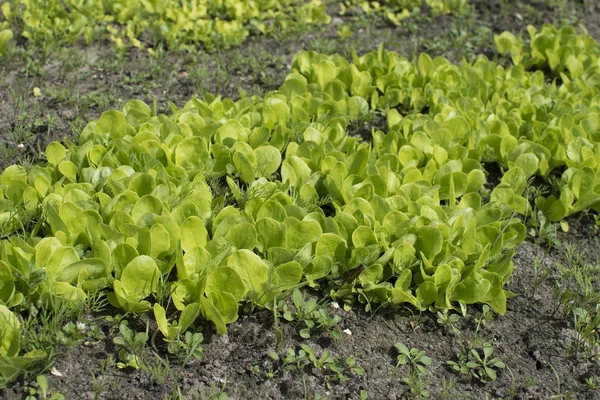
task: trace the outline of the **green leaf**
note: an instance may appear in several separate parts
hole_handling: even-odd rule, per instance
[[[56,277],[56,280],[66,282],[72,284],[76,282],[80,274],[81,274],[84,270],[88,279],[95,279],[107,276],[106,275],[106,265],[103,259],[88,258],[83,260],[77,261],[66,266],[60,270]]]
[[[261,146],[255,149],[257,171],[260,177],[268,177],[273,174],[278,170],[282,160],[281,155],[278,149],[273,146],[265,145],[266,146]]]
[[[10,302],[13,297],[15,293],[15,279],[13,276],[10,266],[5,262],[0,260],[0,303],[5,304],[11,305]]]
[[[223,292],[218,294],[216,293],[211,293],[210,297],[217,309],[225,324],[229,324],[235,322],[238,317],[238,311],[239,307],[238,303],[232,294],[228,292]]]
[[[231,227],[224,237],[232,242],[239,249],[247,249],[252,250],[256,247],[257,243],[257,232],[253,225],[249,223],[243,223]]]
[[[11,357],[18,355],[20,347],[20,322],[16,315],[11,312],[6,306],[0,304],[0,355]]]
[[[243,181],[247,183],[253,182],[255,178],[255,172],[252,164],[245,154],[237,150],[233,155],[233,159],[234,165],[237,170],[241,175]]]
[[[103,137],[106,139],[119,139],[128,135],[133,136],[135,135],[135,129],[128,123],[124,114],[119,111],[111,110],[103,113],[94,126],[94,133]]]
[[[180,316],[178,325],[180,333],[184,332],[193,324],[200,312],[200,303],[191,303],[186,306],[183,310]]]
[[[50,279],[55,280],[64,269],[70,265],[80,260],[79,256],[76,250],[72,247],[58,247],[49,255],[48,260],[45,266],[48,275]]]
[[[365,247],[373,244],[377,244],[378,242],[376,237],[372,230],[367,226],[359,226],[352,234],[352,240],[353,244],[356,248]]]
[[[503,55],[510,54],[518,48],[517,42],[517,38],[513,34],[509,32],[504,32],[499,35],[494,35],[494,40],[499,53]]]
[[[204,247],[208,241],[208,232],[202,220],[196,216],[191,216],[184,221],[180,228],[181,242],[181,247],[186,253],[196,246]]]
[[[255,295],[259,296],[265,291],[265,285],[268,280],[268,274],[269,268],[259,256],[249,250],[243,249],[235,252],[230,256],[227,262],[227,266],[232,268],[237,272],[248,289],[251,292]]]
[[[209,158],[208,148],[205,140],[199,137],[188,137],[180,142],[175,150],[175,164],[187,170],[202,170],[206,164],[206,162]]]
[[[77,177],[78,169],[76,165],[70,161],[66,160],[64,160],[59,163],[58,168],[61,174],[73,181],[76,181]]]
[[[290,110],[286,103],[282,100],[277,98],[272,97],[265,100],[263,107],[262,117],[264,123],[268,128],[273,129],[277,126],[287,124],[290,117]]]
[[[159,329],[167,341],[172,341],[176,339],[179,332],[176,326],[171,326],[168,322],[166,316],[166,312],[164,308],[159,304],[155,302],[153,308],[155,319]]]
[[[178,310],[183,310],[186,305],[199,301],[199,294],[198,285],[194,282],[188,279],[180,279],[174,284],[173,291],[171,297],[175,306]]]
[[[589,167],[585,167],[576,171],[573,175],[570,182],[572,187],[573,193],[578,199],[585,195],[593,191],[596,179],[595,174],[593,169]]]
[[[460,301],[466,304],[473,304],[482,301],[490,289],[491,283],[480,275],[475,273],[465,279],[461,282],[457,284],[451,296],[452,300]]]
[[[286,236],[285,234],[286,230],[285,225],[270,218],[262,218],[257,221],[255,226],[257,235],[257,248],[264,253],[269,249],[275,247],[281,247],[284,245]]]
[[[160,272],[154,260],[150,257],[142,255],[135,258],[123,269],[121,276],[122,288],[124,293],[133,298],[140,299],[145,298],[157,290],[160,277]]]
[[[313,220],[304,220],[306,221],[301,221],[293,225],[287,229],[286,238],[287,246],[291,249],[301,249],[305,244],[317,242],[317,241],[322,234],[322,229],[319,223]]]
[[[224,266],[220,266],[212,271],[208,276],[205,289],[207,293],[220,293],[224,291],[231,293],[238,302],[242,300],[247,293],[247,289],[239,274],[232,268]]]
[[[185,254],[182,259],[182,266],[178,261],[177,266],[178,275],[180,279],[190,279],[196,281],[211,261],[212,257],[208,250],[203,247],[196,246],[190,249]]]
[[[214,136],[217,143],[223,143],[229,147],[233,147],[238,140],[247,141],[247,135],[244,127],[240,122],[236,120],[228,120],[215,132]]]
[[[573,55],[569,55],[566,60],[565,63],[569,71],[572,78],[579,78],[583,76],[584,70],[583,64]]]
[[[441,232],[437,229],[429,226],[425,226],[418,229],[417,234],[417,240],[414,246],[417,253],[423,253],[425,257],[429,260],[433,260],[437,254],[441,251],[442,247],[443,239]]]
[[[222,316],[219,311],[212,302],[212,301],[201,295],[200,301],[202,314],[203,314],[204,318],[214,323],[218,334],[224,334],[227,332],[227,328]]]
[[[274,283],[281,293],[282,292],[288,290],[296,286],[300,282],[303,273],[303,269],[301,265],[295,261],[282,264],[275,268],[275,272]]]
[[[319,238],[316,245],[315,256],[328,256],[335,260],[339,262],[343,262],[345,258],[346,252],[346,246],[342,238],[336,234],[330,233],[323,233]]]
[[[164,208],[163,203],[156,197],[152,195],[146,195],[138,199],[131,212],[131,216],[134,222],[138,222],[144,215],[149,213],[151,214],[162,215]]]
[[[141,197],[152,194],[152,193],[156,187],[156,183],[154,178],[150,174],[146,173],[140,173],[133,177],[133,179],[128,183],[128,189],[137,193]]]
[[[435,302],[438,296],[437,288],[435,283],[431,281],[425,281],[420,284],[417,288],[416,293],[417,297],[421,303],[426,306]]]
[[[0,31],[0,56],[2,56],[6,52],[8,48],[8,44],[13,37],[13,33],[12,31],[7,29],[8,30],[4,30]]]
[[[282,164],[281,170],[282,180],[284,183],[287,182],[292,186],[300,187],[303,184],[307,182],[310,176],[311,172],[309,167],[304,160],[296,156],[290,156],[285,159]]]
[[[56,166],[65,158],[67,151],[65,147],[61,143],[57,142],[52,142],[47,146],[46,151],[46,157],[49,163]]]

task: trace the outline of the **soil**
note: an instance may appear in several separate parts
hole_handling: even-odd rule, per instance
[[[422,349],[432,360],[425,383],[433,399],[476,399],[493,398],[536,399],[562,398],[599,399],[600,392],[588,388],[584,379],[600,375],[598,363],[584,362],[567,351],[575,334],[572,321],[561,316],[554,290],[559,286],[556,263],[564,263],[565,242],[585,253],[585,262],[598,263],[600,236],[592,218],[569,219],[570,232],[557,234],[560,243],[551,250],[528,239],[516,252],[514,273],[506,288],[517,295],[509,300],[506,315],[495,317],[475,333],[482,308],[470,307],[468,317],[459,320],[460,336],[439,325],[435,313],[416,314],[413,309],[383,309],[371,314],[359,303],[351,311],[329,308],[342,317],[342,338],[335,341],[329,333],[320,333],[304,341],[293,326],[280,320],[282,342],[274,325],[273,313],[266,311],[244,313],[222,336],[205,327],[202,360],[193,360],[181,371],[179,386],[184,398],[207,398],[211,390],[223,388],[229,399],[298,399],[319,397],[359,399],[361,390],[366,390],[370,399],[402,399],[410,397],[409,387],[401,381],[410,372],[407,366],[396,367],[395,342]],[[335,17],[333,23],[320,31],[272,38],[253,38],[243,47],[209,54],[168,53],[157,58],[135,49],[120,55],[107,43],[63,49],[44,60],[33,56],[40,68],[36,69],[19,56],[0,66],[0,137],[0,169],[14,162],[37,162],[45,145],[54,140],[74,140],[81,126],[107,109],[121,108],[126,100],[137,98],[151,104],[156,97],[159,110],[167,112],[171,103],[180,107],[193,96],[216,92],[224,97],[239,98],[241,89],[249,96],[277,88],[288,71],[293,55],[302,48],[349,55],[353,47],[358,54],[374,50],[380,42],[410,58],[422,51],[450,58],[454,63],[481,53],[494,58],[492,34],[508,30],[516,34],[524,32],[527,25],[570,21],[600,40],[600,13],[578,1],[568,2],[567,9],[551,5],[560,1],[471,1],[477,12],[472,20],[465,21],[455,17],[420,18],[396,28],[383,21],[351,21],[349,17]],[[109,355],[118,358],[111,334],[95,345],[60,348],[54,366],[63,376],[50,375],[51,387],[69,399],[158,399],[172,395],[174,381],[161,382],[147,372],[116,368],[105,361]],[[354,357],[365,370],[363,375],[347,373],[349,379],[339,383],[324,371],[309,367],[293,371],[282,370],[268,355],[271,350],[298,349],[301,344],[308,344],[319,352],[328,349],[336,359]],[[445,363],[456,358],[466,341],[489,340],[507,368],[499,371],[497,380],[486,385],[469,376],[460,376]],[[376,119],[355,128],[355,134],[369,140],[371,129],[383,129],[386,120]],[[0,394],[1,399],[25,398],[23,380]],[[353,23],[356,29],[353,39],[340,40],[336,30],[341,23]],[[14,140],[17,128],[31,131],[22,150]],[[42,97],[19,97],[18,93],[29,93],[36,86],[42,89]],[[457,28],[463,29],[470,40],[461,43],[457,38]],[[78,61],[74,67],[65,67],[70,53]],[[274,368],[277,375],[268,379],[264,372]],[[167,357],[166,348],[158,346],[159,355]],[[180,364],[172,360],[170,367],[177,370]],[[145,323],[138,320],[138,329],[145,329]],[[536,272],[536,258],[542,260]],[[60,90],[69,89],[63,97]]]

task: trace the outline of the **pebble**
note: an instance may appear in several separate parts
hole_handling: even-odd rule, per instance
[[[61,117],[67,120],[73,120],[75,119],[75,115],[73,111],[69,110],[64,110],[60,112],[61,116]]]
[[[221,335],[218,337],[218,341],[225,345],[229,344],[229,339],[227,334],[223,334],[225,335]]]
[[[575,330],[571,329],[561,329],[561,330],[558,336],[559,340],[560,340],[566,344],[567,344],[571,343],[577,339],[577,333]]]

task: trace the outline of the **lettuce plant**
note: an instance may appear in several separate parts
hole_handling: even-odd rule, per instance
[[[561,72],[550,81],[538,64],[503,67],[483,58],[456,66],[444,59],[421,55],[415,64],[381,47],[376,51],[350,59],[303,51],[294,56],[292,70],[278,90],[234,101],[210,95],[193,99],[170,115],[158,115],[141,101],[131,101],[121,110],[107,111],[83,128],[77,144],[52,142],[46,149],[47,164],[32,167],[10,166],[0,176],[0,216],[5,234],[0,247],[0,302],[10,317],[27,308],[29,301],[47,301],[54,296],[77,303],[96,291],[105,290],[112,305],[137,314],[152,311],[165,340],[174,341],[200,318],[213,323],[220,334],[238,317],[240,307],[251,309],[275,304],[304,284],[325,290],[347,304],[362,302],[368,307],[409,305],[419,310],[465,312],[469,304],[484,303],[501,315],[511,294],[504,288],[514,269],[512,257],[527,233],[519,217],[529,215],[534,204],[553,221],[581,211],[600,210],[600,155],[597,47],[577,52],[584,73]],[[387,128],[372,131],[372,141],[366,142],[349,134],[351,124],[376,111],[386,114]],[[552,189],[548,197],[527,198],[526,187],[533,178],[547,182]],[[488,163],[497,163],[503,172],[498,185],[491,191],[486,189]],[[569,37],[566,46],[587,46],[586,37]],[[23,215],[34,215],[24,235],[14,235],[24,227]],[[7,342],[17,326],[5,322]],[[172,302],[176,315],[163,306]],[[7,357],[20,357],[13,349]]]
[[[13,37],[13,34],[11,30],[5,29],[7,30],[1,30],[0,33],[0,56],[4,54],[7,50],[8,46],[8,44]]]
[[[170,46],[191,49],[199,45],[209,49],[240,45],[253,31],[260,34],[267,34],[278,28],[287,29],[297,23],[314,24],[327,24],[331,18],[326,13],[324,3],[318,0],[308,2],[292,0],[277,1],[255,0],[248,1],[186,0],[174,2],[169,0],[138,1],[124,0],[88,1],[68,0],[17,0],[3,4],[2,13],[10,23],[17,23],[23,26],[22,36],[30,40],[37,41],[53,39],[65,42],[73,42],[82,38],[89,44],[100,36],[107,36],[119,47],[145,47],[139,38],[149,36]]]
[[[20,354],[20,323],[18,317],[5,306],[0,303],[0,388],[3,388],[20,374],[25,371],[28,366],[41,360],[45,359],[46,355],[44,351],[40,350],[36,350],[24,354]]]

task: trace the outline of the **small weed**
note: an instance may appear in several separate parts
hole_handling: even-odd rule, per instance
[[[599,388],[600,387],[596,384],[596,380],[594,376],[589,377],[585,378],[585,383],[588,390],[598,390]]]
[[[596,359],[600,344],[600,336],[598,332],[600,328],[600,295],[597,290],[599,283],[600,265],[594,265],[586,264],[583,259],[583,254],[571,245],[564,246],[566,263],[556,263],[559,274],[554,291],[554,296],[557,300],[556,309],[561,310],[564,318],[573,320],[573,327],[577,333],[573,341],[567,348],[568,353],[573,355],[580,354],[587,360]]]
[[[459,314],[449,313],[448,310],[444,310],[444,312],[437,312],[437,323],[445,329],[450,329],[456,336],[460,336],[460,329],[456,325],[460,317]]]
[[[453,399],[451,400],[460,399],[471,399],[471,397],[465,394],[457,393],[457,379],[453,377],[450,378],[442,377],[442,389],[439,395],[439,399]]]
[[[179,360],[183,362],[187,360],[190,355],[194,358],[198,360],[202,360],[203,356],[202,347],[200,346],[203,341],[203,335],[200,333],[194,333],[187,331],[184,336],[183,340],[179,339],[169,343],[168,348],[169,353],[176,355]]]
[[[113,342],[119,349],[118,355],[119,359],[117,363],[118,368],[122,369],[132,367],[130,368],[140,369],[140,359],[141,355],[147,348],[147,343],[149,338],[147,330],[144,332],[135,332],[128,327],[127,321],[121,321],[119,328],[120,336],[116,336],[113,340]]]
[[[290,322],[295,322],[300,336],[305,339],[309,339],[314,332],[321,330],[331,333],[334,338],[338,339],[341,337],[341,333],[333,328],[342,320],[338,315],[332,316],[328,312],[326,307],[319,304],[316,299],[306,299],[304,294],[300,290],[296,289],[292,293],[293,308],[288,307],[286,303],[282,301],[279,302],[279,308],[283,314],[283,318]]]
[[[347,376],[351,374],[358,375],[362,375],[366,372],[362,367],[358,365],[353,357],[348,357],[343,360],[335,358],[329,350],[324,350],[319,357],[317,353],[312,347],[303,344],[297,351],[288,347],[285,355],[281,356],[274,352],[269,352],[269,357],[278,364],[278,368],[289,371],[298,370],[303,370],[307,367],[311,367],[318,371],[324,371],[325,377],[328,381],[345,381],[350,378]],[[276,372],[271,369],[269,373],[275,376]]]
[[[471,375],[483,383],[494,382],[497,378],[497,370],[507,368],[503,361],[496,357],[493,357],[494,349],[493,345],[488,342],[483,344],[481,349],[472,348],[465,352],[458,354],[457,361],[448,361],[447,364],[452,367],[452,369],[459,372],[464,375]]]
[[[24,400],[63,400],[66,398],[61,393],[55,392],[49,389],[49,382],[47,376],[43,375],[37,375],[35,384],[31,384],[24,387],[24,393],[28,393]]]
[[[533,387],[537,385],[537,378],[533,377],[535,376],[528,375],[523,378],[522,385],[523,388],[528,388]]]
[[[391,376],[394,377],[397,369],[400,365],[409,365],[409,372],[408,376],[402,379],[402,382],[409,386],[411,395],[417,398],[424,398],[429,397],[429,393],[426,387],[425,377],[427,376],[428,368],[432,361],[430,357],[426,356],[425,352],[415,348],[410,349],[402,343],[397,343],[394,347],[398,350],[397,363]]]
[[[226,380],[219,389],[215,384],[211,382],[211,387],[208,391],[202,391],[200,394],[200,400],[226,400],[229,398],[225,392],[225,388],[227,383]]]

